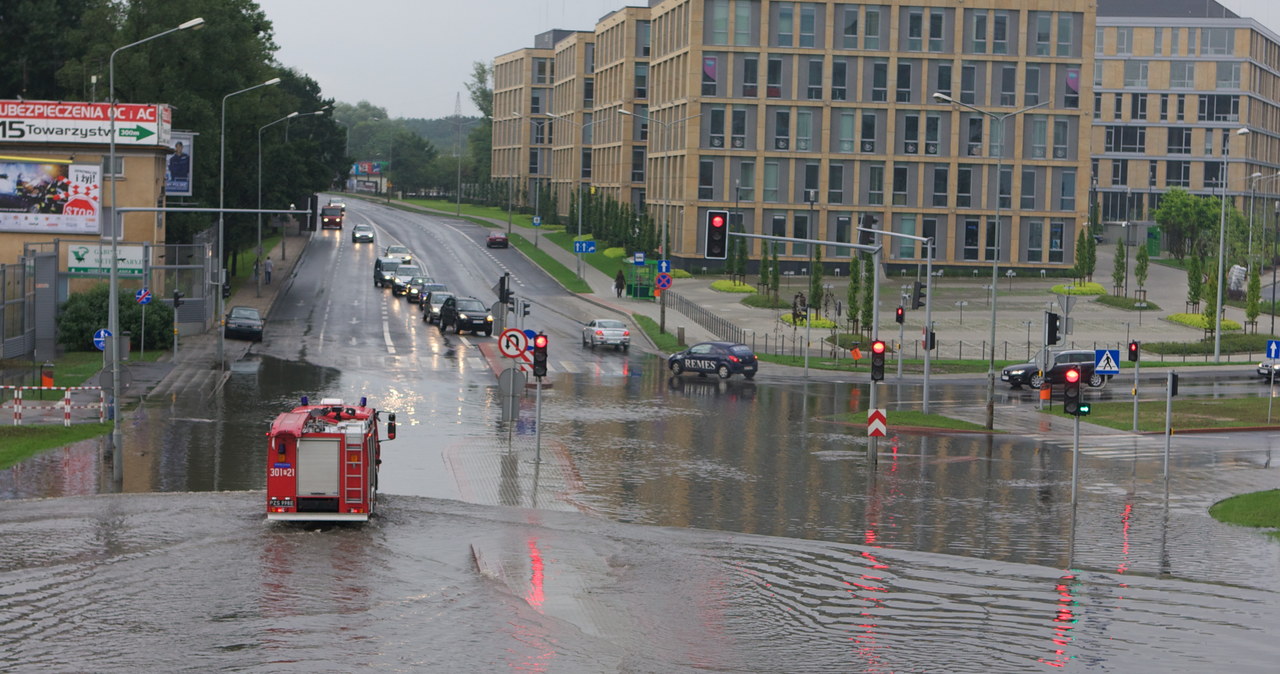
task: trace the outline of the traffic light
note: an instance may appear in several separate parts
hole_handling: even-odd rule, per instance
[[[529,316],[531,308],[531,303],[527,301],[522,301],[521,306],[522,304],[522,313],[525,317]]]
[[[923,347],[926,350],[931,351],[935,349],[936,345],[936,332],[931,330],[924,333],[925,337]]]
[[[1045,312],[1045,345],[1056,345],[1061,341],[1060,318],[1058,314],[1051,312]]]
[[[884,377],[886,350],[886,343],[881,340],[874,340],[871,346],[872,355],[871,360],[871,381],[882,381]]]
[[[1138,362],[1140,358],[1140,342],[1136,341],[1131,341],[1128,346],[1128,360],[1131,362]]]
[[[179,307],[183,304],[183,300],[184,294],[179,290],[175,288],[173,291],[173,306],[175,309]]]
[[[905,309],[901,306],[897,306],[895,313],[895,319],[898,324],[903,324],[905,319]]]
[[[1173,372],[1175,373],[1171,373],[1170,380],[1170,388],[1169,393],[1170,397],[1178,395],[1179,377],[1179,373]]]
[[[498,288],[499,302],[503,304],[511,304],[511,291],[509,287],[509,274],[503,274],[499,280]]]
[[[709,210],[706,214],[705,249],[704,257],[708,259],[727,259],[727,226],[728,212],[720,210]]]
[[[1079,369],[1074,367],[1067,370],[1064,374],[1065,383],[1063,390],[1063,408],[1065,413],[1077,416],[1081,416],[1081,399],[1080,378],[1081,374]]]
[[[863,231],[860,230],[858,244],[866,246],[873,246],[875,234],[873,232]],[[874,229],[878,222],[877,218],[870,214],[865,214],[862,217],[860,226],[865,229]]]
[[[547,355],[548,339],[546,335],[540,333],[534,337],[533,366],[533,373],[535,377],[542,377],[547,375]]]
[[[915,281],[913,286],[912,305],[912,309],[915,310],[922,308],[925,304],[926,296],[925,292],[926,288],[925,284],[919,281]]]

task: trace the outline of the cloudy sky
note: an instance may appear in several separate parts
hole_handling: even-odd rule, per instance
[[[438,118],[453,114],[460,93],[462,115],[477,115],[464,89],[476,61],[491,62],[498,55],[533,45],[533,36],[550,29],[591,30],[599,18],[626,5],[645,6],[648,0],[388,0],[256,0],[273,24],[281,63],[305,73],[320,83],[324,95],[350,104],[364,100],[386,109],[392,117]],[[1257,19],[1280,35],[1280,0],[1221,0],[1224,5],[1242,15]]]

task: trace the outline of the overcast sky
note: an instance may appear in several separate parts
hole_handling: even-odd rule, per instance
[[[279,62],[308,75],[320,84],[323,95],[352,105],[363,100],[384,108],[393,117],[437,118],[452,115],[460,93],[462,115],[478,115],[465,90],[475,61],[490,63],[496,56],[532,45],[534,35],[551,29],[592,30],[600,17],[625,6],[646,6],[646,0],[348,0],[256,0],[274,26]],[[1223,4],[1240,15],[1258,19],[1274,33],[1280,34],[1280,0],[1221,0]]]

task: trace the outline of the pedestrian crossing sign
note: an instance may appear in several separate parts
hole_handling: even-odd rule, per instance
[[[1119,365],[1119,349],[1095,349],[1095,370],[1096,374],[1111,375],[1119,374],[1120,370]]]

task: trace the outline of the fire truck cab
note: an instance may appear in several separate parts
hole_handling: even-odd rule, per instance
[[[304,395],[300,406],[278,416],[268,432],[267,463],[267,520],[304,521],[367,521],[376,508],[377,475],[380,462],[379,411],[368,406],[364,397],[358,405],[349,405],[336,398],[326,398],[313,406]],[[395,416],[388,414],[387,440],[395,439]]]

